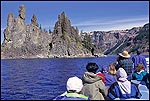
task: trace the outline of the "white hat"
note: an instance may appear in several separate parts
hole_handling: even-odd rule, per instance
[[[123,51],[122,53],[119,53],[119,56],[126,58],[130,58],[130,56],[127,51]]]
[[[76,92],[80,92],[83,86],[82,81],[81,79],[75,76],[74,77],[70,77],[67,82],[67,88],[68,92],[70,90],[76,90]]]

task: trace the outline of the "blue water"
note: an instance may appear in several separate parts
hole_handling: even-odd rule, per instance
[[[69,59],[65,58],[59,59],[60,58],[46,59],[2,59],[1,62],[1,100],[50,100],[66,91],[66,83],[68,78],[72,76],[78,76],[80,79],[86,70],[85,65],[89,62],[95,62],[97,63],[99,67],[105,67],[116,60],[116,57],[112,56],[108,56],[110,57],[89,58],[77,58]]]

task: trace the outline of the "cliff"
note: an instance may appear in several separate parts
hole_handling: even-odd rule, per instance
[[[91,54],[89,50],[85,49],[82,45],[81,39],[79,35],[79,32],[77,26],[75,29],[72,25],[71,27],[71,23],[67,16],[66,16],[64,12],[62,12],[61,15],[58,16],[58,20],[55,25],[53,34],[52,35],[52,42],[50,43],[51,45],[50,54],[52,54],[57,57],[80,57],[88,55],[90,56],[90,54]]]
[[[1,58],[40,58],[59,57],[79,57],[89,56],[91,55],[90,51],[83,47],[78,34],[78,28],[74,28],[71,24],[70,20],[67,17],[64,12],[58,17],[58,20],[55,25],[54,32],[52,33],[50,33],[45,30],[43,31],[37,22],[37,19],[34,13],[33,16],[31,20],[31,23],[27,25],[25,23],[25,9],[24,5],[21,5],[19,8],[19,16],[14,18],[13,13],[9,13],[7,20],[7,27],[4,31],[4,40],[1,46]]]
[[[122,50],[126,50],[131,54],[135,54],[137,49],[141,49],[143,54],[149,54],[149,24],[150,23],[146,24],[142,27],[135,27],[130,29],[122,30],[106,31],[108,32],[104,31],[96,31],[92,32],[92,39],[94,40],[92,40],[95,45],[99,47],[100,50],[99,51],[104,54],[107,55],[114,55],[118,53],[124,51]]]

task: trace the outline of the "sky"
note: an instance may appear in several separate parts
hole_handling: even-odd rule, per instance
[[[11,12],[15,15],[13,16],[16,17],[19,15],[18,10],[19,10],[19,6],[23,4],[25,6],[26,12],[25,11],[26,17],[25,21],[26,25],[31,23],[31,19],[34,13],[36,15],[38,24],[41,24],[42,29],[46,29],[47,30],[51,29],[53,31],[54,26],[56,22],[58,19],[58,15],[59,15],[64,11],[67,17],[70,19],[72,26],[78,27],[79,31],[87,32],[94,31],[104,31],[117,30],[130,29],[134,27],[142,26],[147,23],[149,22],[149,1],[1,1],[1,44],[4,40],[4,36],[3,32],[4,30],[7,26],[7,18],[9,13]]]

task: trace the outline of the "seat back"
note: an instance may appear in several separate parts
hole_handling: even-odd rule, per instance
[[[140,99],[147,100],[149,100],[149,91],[141,91],[141,93],[142,95]]]
[[[140,92],[142,95],[140,99],[147,100],[149,100],[149,89],[145,86],[147,85],[139,85],[139,87],[138,87]]]
[[[147,89],[146,85],[139,85],[139,87],[138,87],[141,93],[141,91],[148,91],[148,87]]]

